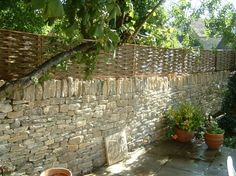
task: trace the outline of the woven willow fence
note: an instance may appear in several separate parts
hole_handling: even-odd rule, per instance
[[[132,45],[127,44],[118,48],[116,51],[115,57],[113,57],[114,53],[110,54],[101,53],[95,69],[93,73],[93,78],[102,77],[128,77],[138,75],[163,74],[175,73],[179,74],[186,73],[209,72],[227,70],[235,70],[235,54],[233,51],[205,50],[181,49],[173,49],[149,47],[148,46]],[[53,45],[48,44],[47,38],[43,36],[20,32],[5,30],[0,29],[0,79],[9,80],[16,79],[25,75],[31,71],[37,66],[41,64],[48,59],[52,53],[47,53]],[[81,78],[84,76],[85,65],[81,65],[70,63],[68,71],[62,74],[58,73],[57,76],[60,77],[71,76]]]

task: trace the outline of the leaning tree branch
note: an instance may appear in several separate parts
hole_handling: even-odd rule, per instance
[[[152,11],[147,14],[140,22],[136,27],[134,33],[132,34],[127,38],[126,42],[128,42],[135,38],[139,32],[142,28],[145,23],[153,14],[158,7],[160,7],[161,4],[164,3],[165,0],[159,0],[159,2],[153,7]]]
[[[0,88],[0,99],[9,95],[13,95],[13,92],[17,90],[21,87],[25,88],[26,87],[35,82],[33,81],[36,80],[40,78],[40,76],[52,67],[58,64],[62,61],[67,57],[70,56],[79,51],[84,52],[88,51],[90,48],[94,47],[95,43],[96,42],[91,41],[87,41],[89,42],[79,44],[73,48],[63,52],[59,53],[52,57],[48,60],[34,69],[33,71],[21,78],[16,80],[7,82],[3,85]]]
[[[45,62],[37,67],[31,72],[25,76],[17,80],[13,81],[6,82],[5,84],[0,87],[0,100],[4,97],[8,97],[8,95],[13,95],[13,92],[17,90],[21,87],[25,88],[26,87],[35,82],[33,81],[36,80],[40,78],[40,76],[52,67],[58,64],[62,61],[67,57],[70,56],[79,51],[84,52],[86,52],[94,49],[95,43],[94,41],[88,41],[85,43],[80,44],[69,50],[60,53],[55,55]],[[120,44],[127,42],[136,37],[136,36],[142,28],[146,21],[152,16],[154,12],[165,0],[159,0],[159,2],[153,7],[152,11],[147,14],[136,27],[135,32],[127,37],[127,40],[123,40]]]

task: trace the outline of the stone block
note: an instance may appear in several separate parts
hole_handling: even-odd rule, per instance
[[[21,126],[21,123],[19,119],[15,119],[13,123],[11,125],[12,130],[13,129],[17,128]]]
[[[5,142],[10,139],[10,135],[6,134],[5,135],[1,135],[0,137],[0,141],[1,143]]]
[[[69,110],[67,114],[69,116],[74,116],[75,114],[75,112],[71,110]]]
[[[77,145],[69,145],[67,146],[68,150],[68,151],[73,152],[77,151],[79,148],[79,146]]]
[[[11,135],[11,138],[7,140],[10,142],[16,142],[24,140],[28,138],[28,134],[26,132],[22,132],[22,133]]]
[[[10,148],[10,151],[14,153],[23,151],[25,150],[25,146],[24,146],[21,144],[13,144],[15,145],[12,144]],[[22,152],[22,153],[23,153],[24,152]]]
[[[50,140],[45,141],[45,145],[50,145],[54,143],[54,139],[50,139]]]
[[[81,120],[83,121],[77,121],[76,124],[77,127],[82,127],[86,125],[87,124],[86,120]]]
[[[80,109],[81,106],[80,103],[75,103],[77,104],[70,104],[68,108],[69,110],[74,111]]]
[[[98,110],[93,113],[93,117],[97,118],[101,118],[103,115],[103,111],[102,110]]]
[[[61,97],[67,97],[68,95],[68,84],[66,79],[63,79],[61,83],[62,83],[62,88],[61,86],[62,90],[61,89],[62,93],[61,91]]]
[[[35,144],[35,143],[34,139],[28,139],[24,141],[23,144],[27,146],[34,144]]]
[[[12,111],[12,106],[9,104],[0,104],[0,113],[7,113]]]
[[[35,87],[35,99],[38,100],[42,100],[43,94],[43,89],[41,85],[42,84],[37,84]]]
[[[7,113],[7,117],[11,119],[15,118],[19,118],[23,116],[23,110],[19,111],[15,111]]]
[[[21,89],[16,91],[15,91],[13,95],[13,99],[16,100],[22,100],[23,96],[23,90]]]
[[[65,104],[61,105],[60,106],[60,112],[66,112],[64,113],[68,112],[69,109],[69,105]]]
[[[64,163],[72,160],[76,158],[76,154],[75,156],[74,152],[67,152],[62,155],[58,157],[58,161],[62,163]]]
[[[48,114],[52,115],[58,113],[59,111],[59,106],[57,105],[50,105],[52,106],[48,106],[44,107],[43,112],[44,110],[44,114],[48,115]]]
[[[51,98],[49,102],[50,102],[50,105],[54,105],[63,104],[65,103],[65,98]]]
[[[5,118],[7,115],[6,113],[0,113],[0,120]]]
[[[57,80],[55,81],[56,83],[56,96],[55,94],[56,98],[60,98],[62,93],[62,87],[61,80]]]
[[[24,90],[23,100],[32,101],[36,100],[35,99],[35,85],[31,85],[26,88]]]
[[[50,80],[46,81],[44,81],[43,84],[43,99],[47,99],[50,98]]]
[[[34,154],[31,156],[29,156],[29,160],[30,162],[34,162],[40,160],[44,158],[45,154]]]
[[[90,93],[91,81],[84,81],[82,87],[83,85],[82,89],[83,87],[83,93],[82,91],[83,95],[90,95]]]
[[[79,94],[80,80],[79,79],[75,79],[74,82],[74,94],[76,97],[80,95]]]
[[[49,87],[50,85],[49,90],[50,94],[50,98],[52,98],[56,97],[56,80],[50,80],[50,82]]]
[[[80,135],[78,136],[77,136],[70,138],[68,143],[71,144],[78,144],[82,143],[82,142],[84,138],[84,136]]]
[[[1,156],[9,152],[10,150],[10,145],[8,144],[0,144],[0,156]]]
[[[75,95],[75,86],[74,81],[72,77],[68,77],[68,96],[71,97]]]
[[[102,95],[107,96],[108,94],[108,85],[107,81],[103,81],[102,84]]]

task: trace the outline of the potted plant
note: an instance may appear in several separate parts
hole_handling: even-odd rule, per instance
[[[69,170],[65,168],[52,168],[48,169],[41,173],[40,176],[72,176],[72,172]]]
[[[207,145],[209,149],[219,149],[222,144],[223,144],[224,140],[224,130],[218,126],[218,123],[214,120],[211,119],[206,122],[205,143],[207,144]]]
[[[185,102],[174,108],[172,106],[167,112],[165,118],[165,123],[167,127],[167,135],[172,137],[174,139],[181,142],[187,142],[191,141],[194,136],[194,132],[199,128],[203,126],[205,118],[204,114],[201,110],[201,109],[196,106],[195,106],[189,102]]]

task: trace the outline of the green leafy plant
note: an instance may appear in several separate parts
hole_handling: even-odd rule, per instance
[[[224,141],[224,146],[236,149],[236,136],[232,136],[234,137],[226,137]]]
[[[204,125],[205,117],[203,112],[199,107],[195,106],[189,102],[185,102],[174,108],[172,106],[167,112],[165,118],[165,123],[167,127],[167,135],[169,136],[173,134],[174,134],[174,130],[175,128],[179,128],[186,131],[190,132],[194,132],[195,131]]]
[[[224,130],[223,129],[219,127],[218,123],[214,120],[211,119],[207,121],[206,124],[206,132],[212,134],[223,134],[224,132]]]

